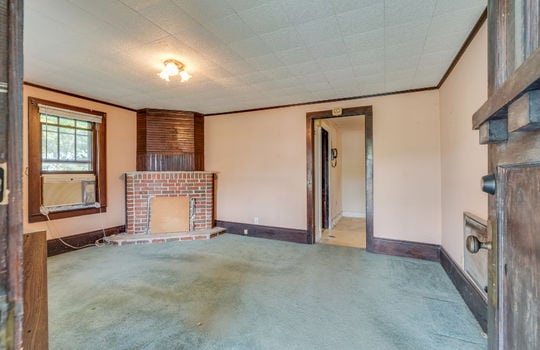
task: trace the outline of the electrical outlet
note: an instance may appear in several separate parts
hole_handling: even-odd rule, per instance
[[[244,229],[244,235],[248,235],[248,229]]]
[[[254,224],[259,224],[259,217],[254,217],[253,220]]]

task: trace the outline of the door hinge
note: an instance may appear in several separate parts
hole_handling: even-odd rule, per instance
[[[8,93],[8,83],[4,82],[0,82],[0,93]]]

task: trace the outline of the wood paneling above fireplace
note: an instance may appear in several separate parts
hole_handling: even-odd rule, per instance
[[[193,112],[153,109],[144,109],[137,112],[137,171],[202,171],[204,167],[204,119],[203,115]]]

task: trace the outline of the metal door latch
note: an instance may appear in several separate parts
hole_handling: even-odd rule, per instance
[[[473,254],[477,253],[480,249],[484,249],[491,250],[492,248],[492,243],[490,242],[483,242],[479,241],[477,237],[473,235],[469,235],[466,239],[466,247],[469,252]]]
[[[8,203],[8,199],[9,191],[7,188],[7,163],[0,163],[0,205],[7,205]]]

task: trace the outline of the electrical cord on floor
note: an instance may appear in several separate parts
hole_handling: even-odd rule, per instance
[[[42,209],[41,213],[47,218],[47,226],[52,237],[59,240],[63,244],[68,247],[77,250],[93,246],[100,247],[107,245],[104,241],[106,236],[105,231],[103,224],[103,221],[100,214],[101,230],[102,228],[103,237],[98,239],[92,244],[88,244],[81,246],[75,246],[68,243],[64,241],[61,237],[57,237],[57,233],[56,228],[54,224],[50,218],[48,211]],[[100,206],[99,213],[102,214]]]

